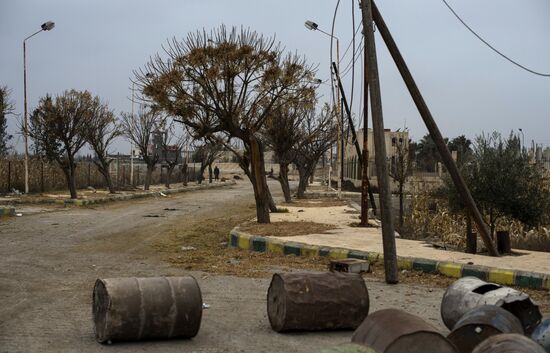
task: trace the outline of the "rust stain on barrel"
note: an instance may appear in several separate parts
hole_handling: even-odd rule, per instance
[[[128,278],[97,279],[93,294],[93,314],[96,338],[99,342],[137,340],[156,338],[172,338],[176,337],[187,338],[194,337],[199,330],[202,316],[202,297],[199,286],[194,278],[190,276],[182,277]]]
[[[280,273],[274,274],[267,295],[267,311],[271,326],[276,332],[299,330],[348,329],[355,329],[368,314],[369,306],[368,292],[364,280],[359,274],[337,273],[313,273]]]
[[[369,315],[357,329],[352,336],[352,342],[364,345],[382,353],[456,353],[457,351],[453,344],[442,335],[432,326],[419,317],[408,313],[398,309],[383,309]]]

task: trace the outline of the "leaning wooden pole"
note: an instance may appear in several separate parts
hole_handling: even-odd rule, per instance
[[[353,142],[356,149],[356,154],[357,154],[360,167],[362,167],[364,159],[362,156],[362,152],[360,148],[351,114],[350,110],[339,74],[336,63],[334,61],[332,64],[335,75],[337,79],[338,87],[341,94],[343,104],[348,118],[348,122],[352,135]],[[362,199],[363,197],[363,192],[368,193],[369,198],[372,205],[373,213],[376,214],[376,206],[372,189],[370,186],[370,181],[368,178],[368,174],[364,174],[362,177]],[[361,205],[361,225],[368,225],[368,198],[365,209],[363,211],[363,201]],[[368,149],[364,149],[367,153],[367,159],[368,157]],[[364,212],[367,216],[364,218],[363,216]],[[363,190],[363,184],[366,189],[368,190]],[[364,135],[364,141],[366,136]]]
[[[375,150],[375,162],[376,166],[379,191],[380,211],[382,226],[383,247],[385,271],[385,278],[387,283],[397,283],[398,279],[396,247],[392,213],[391,196],[387,166],[381,96],[374,36],[371,0],[362,0],[362,15],[364,35],[367,52],[365,53],[368,67],[372,117],[373,121],[373,130]]]
[[[372,2],[373,19],[399,71],[428,130],[437,147],[443,162],[447,169],[452,179],[455,186],[459,192],[464,203],[470,211],[485,245],[492,256],[499,256],[498,252],[494,244],[491,239],[488,227],[484,221],[480,212],[453,159],[438,127],[414,80],[391,34],[373,0]]]

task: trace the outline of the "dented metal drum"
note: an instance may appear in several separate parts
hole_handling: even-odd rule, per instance
[[[550,316],[547,317],[536,327],[531,335],[532,339],[543,347],[546,351],[546,352],[550,353]]]
[[[453,344],[432,326],[420,318],[399,309],[384,309],[370,314],[357,329],[352,336],[352,342],[364,345],[382,353],[456,353],[457,351]]]
[[[533,302],[527,294],[508,287],[504,287],[498,284],[486,282],[474,277],[465,277],[456,281],[448,287],[443,297],[441,305],[441,314],[443,321],[448,328],[452,329],[461,317],[468,311],[478,306],[487,304],[499,306],[507,310],[516,316],[522,324],[524,331],[528,333],[532,331],[538,324],[542,317],[537,305]]]
[[[276,332],[300,330],[353,329],[357,327],[367,315],[369,310],[369,298],[367,288],[361,275],[335,272],[328,272],[324,273],[284,273],[274,274],[267,295],[267,311],[271,326]]]
[[[538,344],[532,340],[520,334],[499,334],[491,337],[479,344],[471,353],[545,353],[544,349]]]
[[[484,305],[475,308],[467,312],[456,324],[452,331],[447,337],[458,349],[460,353],[470,353],[480,343],[490,337],[498,334],[507,333],[514,333],[523,334],[523,329],[521,323],[518,318],[506,310],[494,305]]]
[[[93,316],[96,339],[102,343],[112,341],[124,341],[159,338],[190,338],[195,336],[199,331],[202,315],[202,298],[200,289],[196,280],[190,276],[183,277],[125,278],[98,279],[95,284],[93,294]]]

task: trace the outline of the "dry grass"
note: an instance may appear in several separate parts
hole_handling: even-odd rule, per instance
[[[404,238],[413,239],[428,239],[445,244],[448,248],[465,249],[466,219],[464,215],[451,213],[446,206],[446,201],[435,198],[430,192],[423,189],[421,185],[412,188],[410,211],[405,214],[405,229],[399,229]],[[503,216],[496,221],[496,230],[509,230],[513,249],[519,249],[550,252],[550,230],[545,227],[531,229],[520,222]]]
[[[234,206],[218,212],[207,219],[183,220],[178,224],[171,226],[162,237],[158,238],[152,245],[153,249],[166,261],[177,267],[181,267],[187,270],[196,270],[219,274],[247,277],[264,277],[286,268],[298,268],[310,270],[325,270],[328,265],[328,259],[322,258],[312,258],[289,256],[252,252],[228,248],[227,244],[229,232],[234,226],[249,221],[255,214],[255,206]],[[193,247],[193,250],[182,250],[182,247]]]
[[[240,226],[240,230],[254,235],[273,236],[281,237],[314,234],[322,234],[337,228],[335,225],[305,221],[294,222],[286,221],[282,221],[280,222],[275,222],[268,224],[261,224],[250,222]]]

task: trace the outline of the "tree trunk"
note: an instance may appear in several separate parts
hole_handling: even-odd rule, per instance
[[[144,185],[144,190],[149,190],[152,178],[152,176],[154,169],[154,165],[152,165],[148,164],[147,167],[146,175]]]
[[[212,183],[213,179],[213,175],[212,164],[210,164],[212,163],[208,164],[208,169],[209,179],[209,183]]]
[[[187,163],[184,163],[181,168],[183,181],[183,186],[187,186],[188,182],[188,167]]]
[[[288,163],[279,163],[280,169],[279,175],[278,179],[281,185],[285,200],[285,202],[291,202],[291,196],[289,183],[288,178]]]
[[[308,183],[308,178],[309,176],[306,169],[299,166],[298,165],[299,179],[299,183],[297,191],[297,199],[301,199],[305,198],[305,191],[307,187]]]
[[[201,161],[201,164],[199,174],[197,177],[198,184],[202,184],[202,182],[204,179],[204,172],[207,166],[205,163],[204,165]]]
[[[99,162],[94,161],[94,163],[98,169],[98,170],[103,176],[107,187],[109,191],[109,193],[114,194],[115,192],[114,183],[113,185],[112,179],[109,172],[109,163],[105,160],[100,159]]]
[[[277,212],[277,207],[275,202],[272,196],[269,187],[267,190],[268,196],[267,194],[269,208],[271,212]]]
[[[70,193],[70,198],[73,199],[77,199],[77,192],[76,183],[75,172],[76,166],[70,160],[69,163],[66,173],[67,180]]]
[[[403,190],[403,183],[399,183],[399,225],[401,229],[403,226],[403,217],[404,209]]]
[[[250,144],[250,163],[251,169],[250,178],[253,185],[255,199],[256,203],[257,219],[258,223],[270,223],[270,216],[269,212],[270,208],[270,195],[266,179],[264,159],[261,142],[257,140],[255,136],[251,135],[248,140]]]
[[[175,165],[168,165],[166,177],[165,187],[168,189],[170,189],[170,184],[171,176],[175,167]]]

